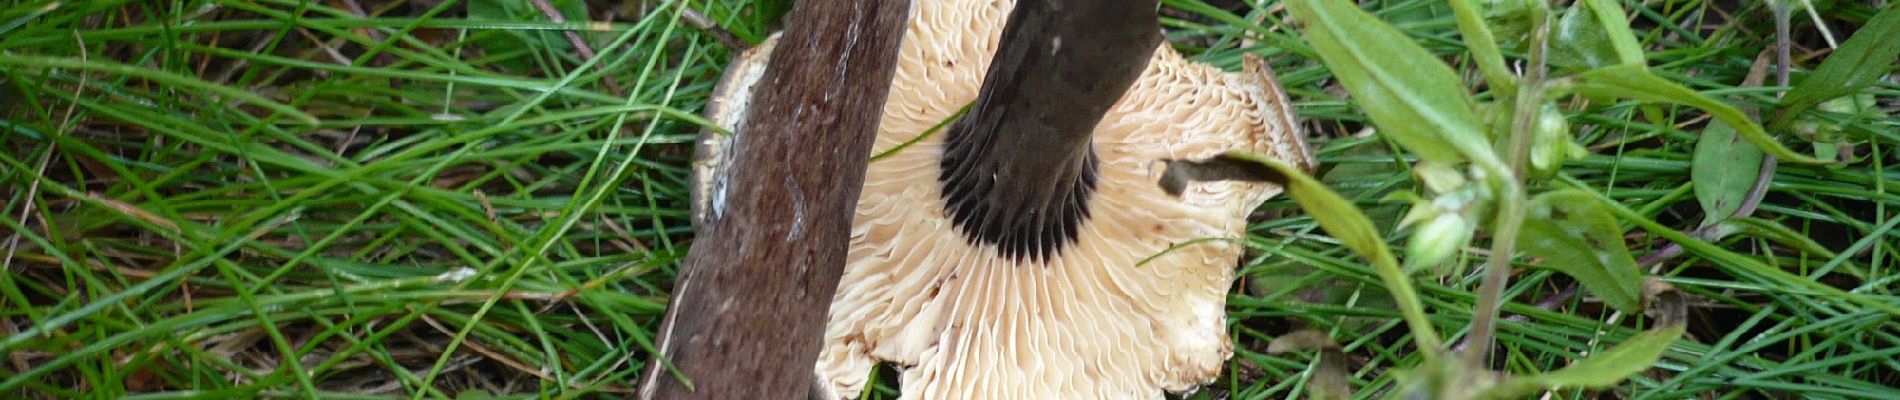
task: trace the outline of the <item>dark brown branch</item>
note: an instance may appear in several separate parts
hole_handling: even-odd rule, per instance
[[[844,266],[852,214],[860,192],[873,139],[892,76],[909,2],[873,0],[800,2],[792,12],[778,52],[773,53],[745,124],[747,133],[737,137],[728,168],[729,193],[721,223],[702,232],[684,262],[658,343],[661,355],[675,366],[678,376],[655,360],[644,376],[641,399],[802,399],[808,392],[829,306]]]

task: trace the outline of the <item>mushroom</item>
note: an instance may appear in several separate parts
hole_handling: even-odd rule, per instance
[[[1010,0],[915,1],[873,152],[856,212],[844,275],[833,300],[817,370],[817,391],[827,398],[855,398],[879,361],[898,365],[905,399],[1098,399],[1161,398],[1164,392],[1188,392],[1214,379],[1231,352],[1223,304],[1243,247],[1247,215],[1281,189],[1267,182],[1225,180],[1166,182],[1163,171],[1175,160],[1207,160],[1233,150],[1253,151],[1310,168],[1313,162],[1275,75],[1256,57],[1246,56],[1239,74],[1188,60],[1160,41],[1152,7],[1125,7],[1148,15],[1153,53],[1123,94],[1104,106],[1099,121],[1081,120],[1085,140],[967,136],[964,119],[936,134],[924,135],[978,98],[988,76],[1015,2]],[[774,43],[770,40],[740,55],[716,88],[707,112],[709,119],[733,134],[746,134],[738,123]],[[730,134],[703,133],[694,170],[694,223],[702,228],[719,222],[724,154],[730,150]],[[1017,99],[1013,106],[1044,110],[1073,98]],[[1055,36],[1043,48],[1056,55],[1064,36]]]

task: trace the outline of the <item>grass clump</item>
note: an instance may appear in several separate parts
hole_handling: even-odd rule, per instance
[[[470,15],[467,11],[497,5],[451,2],[362,2],[359,9],[300,1],[42,2],[12,3],[1,20],[25,20],[0,35],[4,114],[0,113],[8,274],[0,275],[6,323],[0,393],[40,397],[172,395],[438,397],[478,392],[564,397],[625,394],[645,361],[674,262],[684,254],[687,143],[703,121],[694,115],[730,51],[682,22],[686,8],[736,26],[765,21],[742,4],[670,3],[625,9],[562,1],[567,10],[593,10],[567,19],[593,22],[623,11],[639,17],[611,23],[556,23],[541,15]],[[562,32],[599,49],[582,58]]]
[[[29,398],[318,397],[330,398],[627,397],[645,366],[674,271],[690,244],[686,181],[692,141],[706,122],[695,115],[736,47],[763,39],[789,4],[732,0],[675,2],[515,1],[25,0],[0,4],[0,258],[0,396]],[[1649,73],[1742,110],[1795,152],[1840,163],[1778,165],[1746,218],[1705,218],[1696,167],[1759,168],[1755,163],[1697,161],[1698,144],[1719,129],[1702,108],[1576,96],[1553,101],[1581,151],[1528,190],[1577,189],[1614,203],[1618,236],[1646,273],[1688,295],[1686,331],[1652,368],[1608,389],[1552,390],[1557,398],[1891,398],[1900,386],[1900,296],[1899,202],[1900,86],[1889,70],[1842,102],[1824,103],[1777,127],[1778,96],[1808,77],[1842,44],[1883,10],[1877,1],[1815,2],[1814,18],[1797,7],[1788,19],[1789,83],[1775,80],[1776,10],[1763,2],[1607,1],[1620,7]],[[1273,340],[1311,328],[1337,342],[1346,386],[1358,397],[1384,396],[1425,360],[1377,273],[1285,198],[1264,205],[1228,309],[1236,353],[1224,378],[1190,398],[1306,397],[1327,384],[1321,355],[1267,351]],[[1192,57],[1234,70],[1245,53],[1266,57],[1286,84],[1325,166],[1315,177],[1368,215],[1387,245],[1404,247],[1412,231],[1393,226],[1411,207],[1388,196],[1425,190],[1412,168],[1420,157],[1381,135],[1279,2],[1171,0],[1161,10],[1171,43]],[[1519,257],[1506,284],[1490,367],[1520,376],[1559,369],[1648,329],[1651,320],[1609,305],[1571,276],[1538,267],[1543,259]],[[1362,7],[1450,65],[1477,102],[1513,97],[1493,77],[1520,73],[1531,54],[1498,28],[1503,68],[1485,63],[1445,0],[1366,1]],[[1416,297],[1447,343],[1455,347],[1478,312],[1484,268],[1414,269]],[[1492,239],[1481,233],[1447,265],[1483,265]],[[898,392],[888,375],[870,396],[890,399]]]

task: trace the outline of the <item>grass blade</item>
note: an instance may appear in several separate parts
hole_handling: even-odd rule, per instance
[[[162,85],[171,86],[185,93],[209,93],[227,99],[250,104],[291,117],[306,124],[314,125],[320,123],[319,119],[296,108],[264,97],[248,91],[158,69],[145,68],[119,63],[96,60],[85,60],[74,58],[13,55],[0,58],[0,65],[31,68],[62,68],[96,72],[146,79]]]
[[[1303,31],[1322,60],[1380,129],[1380,133],[1427,160],[1454,165],[1467,159],[1489,166],[1501,165],[1490,149],[1463,80],[1448,66],[1391,26],[1345,1],[1327,0],[1300,0],[1289,3],[1288,10],[1307,26]]]
[[[1627,98],[1641,101],[1670,103],[1691,106],[1709,113],[1717,120],[1734,127],[1742,137],[1767,153],[1772,154],[1784,161],[1805,164],[1824,164],[1828,162],[1795,152],[1779,143],[1760,126],[1735,107],[1665,79],[1656,76],[1640,65],[1619,65],[1591,70],[1578,76],[1579,82],[1575,89],[1586,96],[1608,98]]]
[[[1889,5],[1871,19],[1856,33],[1837,49],[1811,74],[1786,93],[1782,100],[1782,108],[1777,112],[1770,125],[1777,131],[1786,130],[1798,115],[1825,101],[1855,93],[1885,78],[1896,66],[1896,58],[1900,58],[1900,24],[1900,5]]]

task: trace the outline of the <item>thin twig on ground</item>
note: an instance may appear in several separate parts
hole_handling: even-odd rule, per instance
[[[690,25],[706,33],[732,50],[736,52],[745,50],[751,47],[751,44],[746,43],[699,12],[689,7],[682,7],[683,19]]]
[[[577,56],[582,60],[593,60],[597,55],[593,48],[575,30],[564,30],[563,34],[573,48]],[[556,24],[568,22],[564,15],[550,3],[546,0],[530,0],[537,10]],[[625,95],[625,90],[615,81],[607,77],[602,77],[601,80],[612,94],[619,96]],[[581,18],[589,18],[584,14]]]

